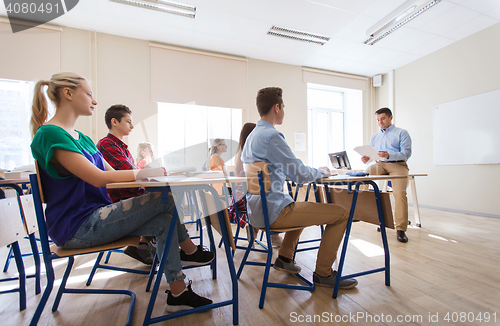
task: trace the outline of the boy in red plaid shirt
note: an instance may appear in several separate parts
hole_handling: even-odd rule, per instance
[[[100,140],[97,144],[97,147],[111,167],[117,170],[126,170],[139,169],[135,164],[126,144],[122,141],[123,137],[129,135],[134,127],[131,114],[133,113],[126,105],[113,105],[105,112],[105,121],[109,131],[108,135]],[[200,246],[195,246],[189,238],[186,242],[181,244],[181,249],[180,254],[182,263],[186,265],[202,265],[210,263],[214,257],[214,253],[205,250]],[[127,247],[124,251],[124,253],[146,264],[151,265],[153,261],[153,255],[155,251],[154,245],[151,240],[141,237],[141,242],[138,247]],[[120,189],[108,189],[108,193],[112,201],[115,202],[129,198],[143,195],[146,191],[142,188],[122,188]]]

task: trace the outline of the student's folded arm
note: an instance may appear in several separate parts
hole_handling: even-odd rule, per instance
[[[104,158],[105,170],[108,171],[115,171],[115,170]]]
[[[304,183],[314,181],[326,175],[326,171],[313,168],[304,165],[302,161],[296,157],[282,136],[277,134],[271,138],[268,149],[267,158],[276,166],[281,169],[286,176],[297,183]]]
[[[82,180],[96,187],[104,187],[107,183],[120,182],[135,181],[135,174],[133,170],[128,170],[116,171],[110,170],[102,171],[81,154],[76,152],[58,149],[54,149],[53,158],[63,166],[67,170]]]

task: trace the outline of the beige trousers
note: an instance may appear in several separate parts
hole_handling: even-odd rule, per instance
[[[395,202],[394,212],[395,218],[395,225],[397,230],[406,231],[408,224],[408,203],[406,190],[408,185],[408,178],[404,179],[397,179],[391,180],[392,184],[393,194]],[[376,163],[369,165],[365,171],[372,175],[404,175],[408,176],[409,172],[409,169],[406,162],[376,162]]]
[[[296,202],[285,207],[281,212],[275,222],[270,225],[271,229],[276,229],[296,227],[305,227],[315,225],[326,225],[320,245],[317,257],[315,273],[323,277],[328,277],[332,272],[332,266],[337,256],[337,251],[340,244],[346,228],[349,215],[346,209],[339,205],[307,202]],[[281,256],[292,259],[302,229],[286,232],[279,253]]]

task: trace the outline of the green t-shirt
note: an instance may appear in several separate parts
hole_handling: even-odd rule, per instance
[[[38,163],[40,168],[40,175],[47,207],[45,212],[47,228],[49,235],[58,246],[62,245],[74,235],[89,215],[98,208],[111,204],[107,191],[105,187],[98,188],[71,174],[67,175],[60,175],[51,161],[55,149],[80,153],[99,169],[105,171],[104,159],[90,138],[78,131],[79,140],[74,138],[62,128],[54,125],[43,125],[38,130],[31,144],[32,155]]]

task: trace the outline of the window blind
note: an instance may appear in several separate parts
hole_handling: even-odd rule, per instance
[[[48,80],[51,75],[60,71],[60,30],[56,27],[34,27],[14,34],[7,19],[0,19],[0,42],[2,50],[0,52],[0,78],[31,81],[36,81],[41,79]]]
[[[246,109],[247,71],[247,60],[243,58],[177,47],[151,43],[150,47],[151,65],[151,100],[155,102],[176,103],[195,103],[199,105]]]

